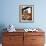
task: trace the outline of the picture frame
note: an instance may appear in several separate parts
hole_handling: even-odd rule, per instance
[[[34,22],[34,5],[19,5],[19,21],[22,22]]]

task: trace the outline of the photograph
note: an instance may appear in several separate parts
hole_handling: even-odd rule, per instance
[[[20,15],[19,13],[19,18],[20,22],[33,22],[33,16],[34,12],[33,14],[34,10],[33,5],[20,5],[19,9],[20,7],[19,11]]]

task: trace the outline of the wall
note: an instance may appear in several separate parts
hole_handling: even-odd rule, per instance
[[[16,27],[14,28],[35,28],[39,27],[42,28],[46,33],[46,8],[45,3],[46,5],[46,0],[0,0],[0,28],[1,26],[0,30],[0,32],[3,26],[3,28],[10,24],[12,24]],[[30,5],[30,4],[34,5],[34,22],[32,23],[20,23],[19,20],[19,5],[22,5],[20,4]]]
[[[36,27],[40,27],[38,26],[46,28],[46,8],[45,3],[46,5],[46,0],[21,0],[23,1],[19,0],[0,0],[0,6],[1,4],[0,8],[1,7],[0,11],[1,9],[0,13],[1,11],[0,18],[0,26],[2,24],[6,26],[10,24],[16,25],[14,26],[17,28],[27,28]],[[21,5],[22,4],[29,5],[27,4],[31,5],[30,4],[34,5],[34,23],[20,23],[19,20],[19,5]]]

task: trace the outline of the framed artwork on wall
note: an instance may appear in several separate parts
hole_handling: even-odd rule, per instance
[[[19,5],[19,21],[22,22],[33,22],[34,20],[34,5]]]

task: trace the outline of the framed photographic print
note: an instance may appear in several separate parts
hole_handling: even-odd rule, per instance
[[[22,22],[33,22],[34,20],[33,21],[34,17],[33,19],[34,13],[34,5],[19,5],[19,21]]]

